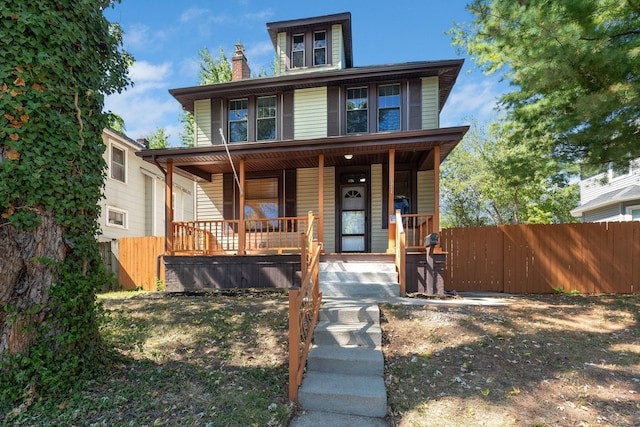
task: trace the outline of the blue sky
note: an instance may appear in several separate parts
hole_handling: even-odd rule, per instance
[[[137,60],[129,73],[135,85],[122,93],[107,97],[104,108],[124,117],[127,135],[135,139],[149,134],[159,127],[164,127],[169,136],[170,145],[177,145],[182,127],[179,122],[180,104],[168,93],[169,89],[198,85],[199,50],[205,47],[216,57],[221,46],[230,59],[239,40],[243,43],[252,71],[269,70],[274,56],[274,49],[266,29],[266,23],[346,12],[351,12],[353,41],[354,66],[364,66],[419,61],[465,58],[465,65],[441,115],[441,127],[469,124],[472,116],[481,123],[491,118],[497,97],[508,88],[495,76],[485,76],[467,56],[457,54],[446,31],[456,22],[469,22],[472,16],[465,10],[466,0],[451,0],[444,2],[434,0],[412,1],[399,3],[375,0],[325,0],[317,2],[278,0],[267,2],[256,0],[193,0],[171,1],[147,0],[123,0],[104,13],[110,21],[119,22],[124,30],[124,47]]]

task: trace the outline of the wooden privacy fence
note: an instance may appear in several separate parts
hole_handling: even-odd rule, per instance
[[[125,290],[133,290],[139,287],[145,290],[153,291],[157,290],[157,279],[161,280],[164,284],[164,267],[162,262],[158,257],[164,253],[165,245],[165,237],[146,236],[148,237],[128,237],[119,239],[119,264],[118,280]]]
[[[445,229],[441,232],[441,245],[448,254],[445,275],[446,289],[460,291],[494,291],[512,293],[550,293],[560,289],[566,292],[575,291],[582,293],[640,293],[640,222],[623,222],[619,223],[590,223],[547,225],[515,225]]]

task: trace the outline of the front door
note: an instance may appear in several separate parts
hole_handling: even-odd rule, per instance
[[[369,226],[367,218],[367,207],[368,205],[366,175],[361,176],[355,175],[342,180],[340,187],[339,220],[340,221],[339,234],[340,252],[366,252],[368,249],[368,234]]]

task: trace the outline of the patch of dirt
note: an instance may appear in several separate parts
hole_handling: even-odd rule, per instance
[[[637,296],[604,295],[598,296],[564,295],[509,297],[510,305],[494,306],[436,305],[414,306],[382,305],[383,350],[385,357],[385,378],[390,409],[389,420],[393,426],[640,426],[640,303]]]

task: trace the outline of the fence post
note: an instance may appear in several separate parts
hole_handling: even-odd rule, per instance
[[[300,335],[299,312],[299,308],[297,304],[297,299],[301,288],[294,286],[289,289],[289,368],[289,399],[297,404],[298,398],[298,392],[297,373],[299,368],[300,358]]]

